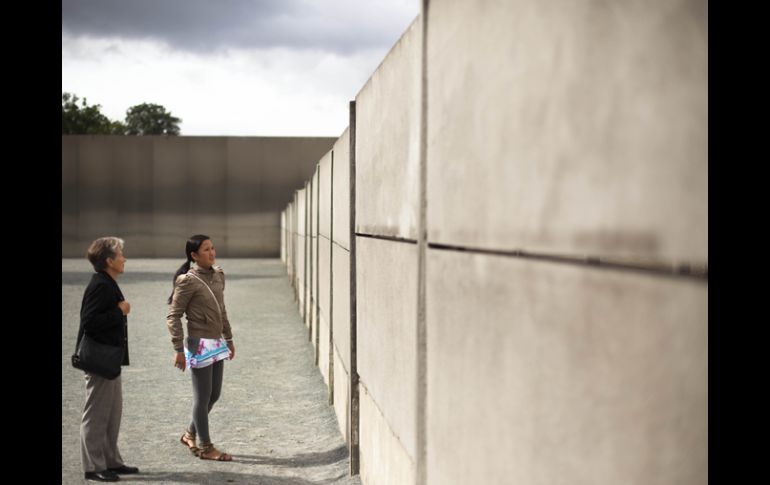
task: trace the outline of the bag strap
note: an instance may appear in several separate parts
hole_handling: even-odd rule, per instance
[[[203,283],[206,288],[207,288],[214,299],[216,305],[218,309],[218,311],[220,315],[220,321],[222,318],[222,314],[221,309],[215,296],[208,284],[199,277],[192,272],[188,272],[187,274],[194,277]]]

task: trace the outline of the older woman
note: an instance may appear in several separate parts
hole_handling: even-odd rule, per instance
[[[96,341],[104,344],[124,347],[123,365],[129,365],[127,334],[127,316],[130,311],[130,305],[125,299],[115,280],[124,272],[126,259],[123,254],[124,241],[116,237],[103,237],[95,240],[88,249],[87,256],[95,271],[85,291],[82,302],[80,324],[77,340],[78,345],[84,334]],[[85,372],[86,397],[80,430],[82,466],[87,480],[111,482],[120,480],[118,474],[131,474],[139,472],[138,468],[125,465],[118,449],[118,437],[122,412],[122,384],[120,375],[112,379]]]

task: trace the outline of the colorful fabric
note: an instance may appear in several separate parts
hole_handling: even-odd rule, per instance
[[[185,347],[184,352],[188,367],[193,368],[202,368],[210,365],[218,361],[226,359],[230,357],[230,352],[227,346],[224,338],[212,339],[204,338],[200,338],[196,352],[192,354],[191,350]]]

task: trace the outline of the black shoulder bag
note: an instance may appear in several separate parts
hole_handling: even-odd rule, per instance
[[[114,346],[101,343],[91,338],[84,332],[76,351],[72,356],[72,366],[78,369],[112,380],[120,375],[124,354],[124,346]]]

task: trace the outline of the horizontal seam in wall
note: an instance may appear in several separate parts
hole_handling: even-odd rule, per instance
[[[408,451],[400,435],[397,434],[393,429],[391,423],[387,419],[384,413],[371,393],[368,389],[359,375],[359,387],[363,387],[369,397],[369,400],[373,405],[382,418],[391,436],[398,442],[407,458],[414,467],[416,465],[415,461]],[[360,407],[360,401],[359,403],[359,409]]]
[[[339,359],[345,372],[349,377],[350,374],[349,370],[345,365],[345,363],[342,357],[338,347],[335,342],[333,342],[333,346],[335,351],[335,353]]]
[[[350,253],[350,249],[341,245],[340,243],[333,239],[332,244],[349,253]]]
[[[413,239],[403,238],[395,236],[374,235],[372,234],[360,233],[356,232],[355,235],[359,237],[369,238],[376,239],[413,244],[417,244],[417,241]]]
[[[519,250],[494,250],[434,243],[427,243],[430,249],[471,253],[542,261],[583,266],[589,266],[593,268],[631,271],[663,276],[689,278],[708,282],[708,276],[707,265],[691,265],[687,264],[671,265],[660,263],[639,263],[616,261],[594,257],[580,257],[527,252]]]

